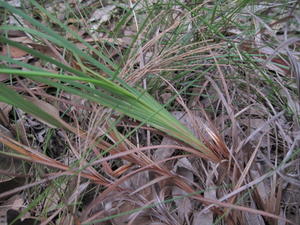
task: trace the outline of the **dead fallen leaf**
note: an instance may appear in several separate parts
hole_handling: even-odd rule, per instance
[[[92,22],[97,21],[97,24],[100,25],[100,24],[109,20],[113,11],[116,7],[115,5],[109,5],[100,9],[96,9],[92,15],[89,20],[89,22]]]
[[[30,46],[34,49],[40,52],[41,53],[51,57],[55,58],[57,57],[55,53],[51,50],[51,48],[45,45],[38,44],[34,43],[29,43]]]
[[[0,82],[2,82],[6,81],[10,79],[10,75],[6,74],[0,74]]]
[[[180,158],[176,163],[173,170],[178,174],[183,177],[188,181],[186,182],[193,182],[193,167],[190,162],[187,158]],[[175,200],[175,203],[177,207],[178,215],[179,220],[180,218],[180,223],[184,224],[184,221],[189,221],[190,214],[192,213],[192,204],[190,198],[186,197],[186,198]],[[187,192],[183,191],[184,190],[177,188],[179,187],[174,187],[172,191],[173,198],[174,197],[187,195]]]
[[[12,106],[3,102],[0,102],[0,109],[2,113],[0,115],[0,120],[3,124],[4,126],[8,126],[9,124],[8,125],[9,121],[9,112],[11,112],[12,108]]]
[[[193,221],[192,225],[212,225],[213,223],[212,213],[209,211],[207,212],[203,212],[205,213],[199,212],[194,212],[193,215]]]
[[[1,225],[5,225],[7,220],[6,217],[7,210],[11,209],[15,210],[19,210],[20,208],[24,207],[24,200],[22,196],[23,195],[15,194],[12,197],[2,202],[0,209],[0,223]]]
[[[14,163],[14,159],[9,157],[5,155],[0,154],[0,170],[4,172],[14,174],[16,173],[16,169]],[[4,183],[11,180],[15,177],[5,175],[4,173],[0,174],[0,186],[6,184]],[[0,125],[0,133],[12,138],[13,136],[11,132],[6,128],[4,126]],[[0,144],[1,152],[6,152],[7,150],[5,146],[1,143]],[[1,193],[1,189],[0,191]]]
[[[6,45],[2,47],[1,55],[4,56],[9,56],[13,58],[20,58],[26,56],[28,53],[20,49],[13,46],[6,46]]]
[[[17,7],[21,7],[21,1],[19,0],[10,0],[9,2],[8,0],[8,4],[10,4],[12,6]]]
[[[59,111],[52,105],[44,101],[36,99],[32,97],[26,97],[26,99],[40,108],[59,121],[61,121],[59,114]],[[33,115],[32,116],[46,124],[50,127],[52,128],[56,128],[53,125],[48,123],[37,117]]]
[[[27,136],[26,130],[24,126],[24,118],[20,118],[22,119],[17,120],[15,124],[12,125],[12,126],[17,134],[18,134],[18,136],[25,145],[30,146]]]
[[[251,225],[255,224],[256,225],[265,225],[265,223],[261,215],[259,215],[251,213],[245,212],[245,216],[246,222],[245,220],[246,224]],[[255,206],[253,202],[251,202],[251,208],[255,208]]]
[[[21,225],[37,225],[41,223],[38,220],[30,218],[21,218],[23,219],[18,219],[12,224]],[[7,211],[7,224],[11,224],[18,216],[19,218],[20,213],[18,211],[11,209]]]

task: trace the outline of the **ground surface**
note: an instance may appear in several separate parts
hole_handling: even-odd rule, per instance
[[[72,1],[4,1],[0,1],[0,83],[0,163],[0,224],[117,224],[146,224],[199,225],[220,224],[267,225],[300,224],[299,104],[300,64],[299,58],[300,38],[300,7],[297,1],[212,1],[184,0]]]

